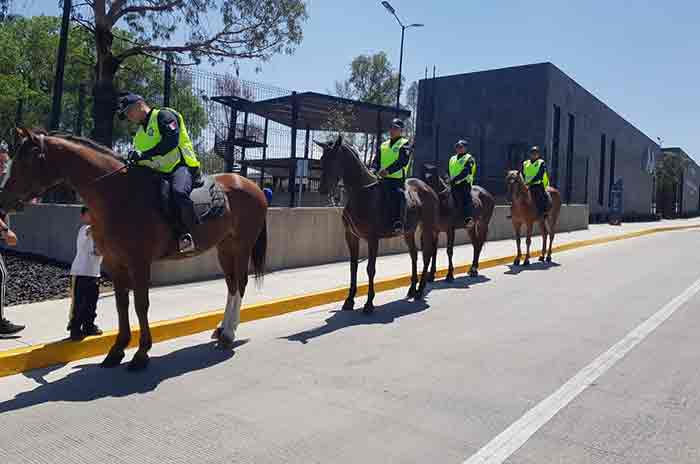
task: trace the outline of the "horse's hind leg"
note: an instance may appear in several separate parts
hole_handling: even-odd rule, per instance
[[[368,292],[367,301],[363,309],[363,313],[370,313],[375,310],[373,302],[375,295],[374,284],[374,280],[376,272],[376,260],[378,252],[379,241],[377,237],[368,238],[368,258],[367,271],[369,283],[368,284]]]
[[[549,223],[549,245],[547,255],[546,262],[551,263],[552,261],[552,248],[555,235],[556,217],[552,217],[550,222]]]
[[[436,270],[437,253],[438,247],[439,233],[438,231],[433,239],[434,243],[433,248],[433,254],[431,258],[431,268],[428,274],[428,282],[435,282]]]
[[[128,369],[132,371],[137,371],[146,368],[149,363],[149,358],[148,353],[152,346],[152,339],[148,320],[149,298],[150,272],[150,263],[136,269],[132,274],[132,280],[134,291],[134,303],[139,322],[140,332],[139,347],[129,364]]]
[[[478,276],[479,261],[481,252],[485,241],[482,230],[483,226],[477,222],[477,227],[473,227],[470,231],[470,237],[472,242],[473,252],[473,259],[471,267],[469,273],[470,277],[474,277]]]
[[[415,239],[414,232],[404,234],[404,239],[409,249],[412,264],[411,277],[411,284],[407,296],[409,298],[415,298],[417,290],[416,291],[416,286],[418,282],[417,273],[417,248],[415,243]],[[425,243],[423,243],[424,247],[425,249]]]
[[[213,333],[212,338],[218,340],[220,349],[230,349],[234,346],[235,333],[240,322],[240,309],[248,278],[248,263],[250,258],[249,254],[237,248],[233,238],[229,237],[217,246],[219,263],[224,273],[228,291],[225,312],[221,325]]]

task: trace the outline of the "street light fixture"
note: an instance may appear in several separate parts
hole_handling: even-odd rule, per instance
[[[395,10],[391,4],[387,1],[382,1],[381,3],[389,13],[393,15],[402,29],[401,41],[400,56],[399,74],[399,78],[396,102],[396,106],[397,114],[400,109],[400,97],[401,93],[402,73],[402,67],[405,30],[411,28],[424,27],[424,24],[420,23],[415,23],[407,25],[404,25],[397,15]]]

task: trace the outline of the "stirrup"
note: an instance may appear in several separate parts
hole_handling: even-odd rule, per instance
[[[404,226],[402,222],[400,221],[394,221],[393,225],[392,226],[394,232],[397,233],[403,233],[404,229]]]
[[[186,233],[180,237],[178,242],[179,244],[179,253],[187,253],[195,251],[196,247],[193,239],[190,233]]]
[[[468,228],[473,227],[475,223],[473,219],[473,217],[469,217],[465,218],[465,226]]]

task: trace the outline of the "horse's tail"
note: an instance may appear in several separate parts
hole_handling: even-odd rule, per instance
[[[254,275],[256,280],[262,279],[265,273],[267,246],[267,225],[265,220],[252,251],[252,262]]]

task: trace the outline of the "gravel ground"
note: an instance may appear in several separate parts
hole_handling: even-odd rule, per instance
[[[53,299],[65,298],[70,296],[70,283],[69,266],[39,257],[31,256],[5,251],[3,254],[9,273],[6,292],[7,306],[32,303]],[[105,278],[101,278],[100,285],[102,292],[112,288],[111,282]]]

